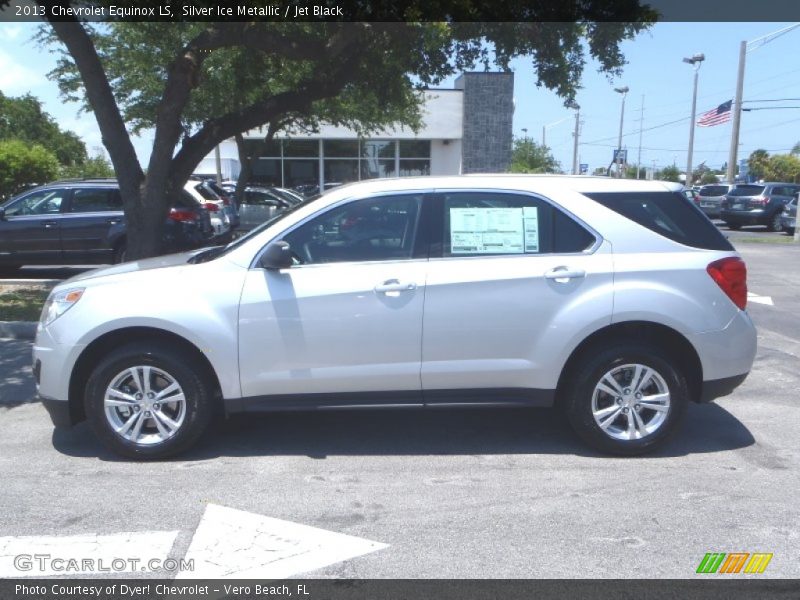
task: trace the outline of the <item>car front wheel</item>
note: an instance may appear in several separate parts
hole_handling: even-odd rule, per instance
[[[209,424],[212,413],[212,388],[202,366],[168,344],[137,342],[118,348],[100,362],[90,376],[86,386],[85,403],[87,418],[98,437],[113,451],[127,457],[141,459],[155,459],[168,457],[186,450],[197,440]]]
[[[767,231],[774,232],[782,230],[782,224],[781,222],[782,218],[782,214],[780,210],[771,217],[767,224]]]
[[[689,397],[688,386],[684,376],[671,358],[649,345],[631,344],[612,347],[587,357],[577,368],[572,370],[573,378],[568,382],[565,399],[565,408],[570,421],[577,434],[591,446],[601,451],[621,455],[637,455],[652,451],[663,443],[674,431],[685,411]]]

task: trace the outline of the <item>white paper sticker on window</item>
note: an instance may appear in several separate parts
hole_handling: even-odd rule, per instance
[[[450,208],[451,254],[505,254],[524,253],[526,244],[523,228],[523,208]]]
[[[539,253],[539,247],[538,214],[538,207],[523,207],[524,234],[524,251],[527,253]]]

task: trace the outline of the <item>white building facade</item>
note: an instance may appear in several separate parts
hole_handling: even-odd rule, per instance
[[[248,131],[244,137],[258,152],[258,159],[254,161],[251,182],[306,190],[321,189],[349,182],[380,177],[450,175],[471,172],[491,172],[507,170],[511,155],[511,129],[513,113],[513,73],[465,73],[456,82],[455,89],[433,89],[425,91],[422,109],[422,126],[417,132],[402,126],[390,127],[369,138],[360,138],[356,132],[348,128],[322,124],[318,132],[295,132],[279,133],[270,143],[264,143],[265,129]],[[225,166],[223,176],[238,177],[238,151],[232,139],[220,145],[221,164]],[[215,175],[216,160],[213,154],[203,160],[195,173],[205,175]]]

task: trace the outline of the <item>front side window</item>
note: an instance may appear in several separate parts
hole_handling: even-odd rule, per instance
[[[34,192],[24,197],[7,207],[5,212],[6,216],[19,216],[56,214],[60,212],[62,203],[67,194],[67,190],[61,189]]]
[[[412,258],[422,199],[420,194],[389,196],[358,200],[330,210],[295,229],[284,237],[284,241],[288,242],[297,261],[303,264],[400,260]]]
[[[443,256],[511,255],[582,252],[590,248],[595,242],[595,237],[573,219],[541,199],[529,196],[489,192],[456,192],[444,195],[443,242]]]

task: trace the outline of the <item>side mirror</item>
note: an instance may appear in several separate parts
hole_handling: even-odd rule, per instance
[[[259,265],[263,268],[273,270],[278,270],[291,267],[293,263],[292,256],[289,244],[284,241],[277,241],[269,244],[266,248],[259,261]]]
[[[0,208],[0,220],[6,220],[5,212],[5,208],[1,207]]]

